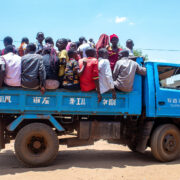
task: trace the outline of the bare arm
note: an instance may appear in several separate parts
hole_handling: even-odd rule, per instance
[[[113,73],[113,79],[115,82],[118,77],[119,71],[119,67],[118,62],[117,60]]]
[[[109,87],[110,90],[111,88],[112,94],[113,99],[116,99],[116,92],[114,88],[114,84],[112,76],[112,71],[111,70],[109,61],[108,60],[104,62],[106,63],[104,65],[105,71],[105,75],[107,83]]]
[[[5,60],[2,56],[0,59],[0,69],[1,73],[0,80],[0,87],[2,87],[4,81],[5,73],[6,73],[5,70],[6,66],[5,65]]]
[[[102,99],[102,97],[100,93],[99,80],[100,79],[95,79],[97,80],[94,80],[96,88],[98,95],[98,101],[99,103]]]
[[[40,90],[43,95],[45,92],[45,87],[46,73],[42,58],[41,57],[39,64],[39,71],[40,85],[41,90]]]
[[[137,66],[136,73],[140,74],[141,75],[146,76],[146,68],[145,67],[141,67],[138,63]]]
[[[83,65],[81,69],[77,69],[77,73],[80,77],[84,71],[87,64],[87,62],[85,61],[83,61]]]

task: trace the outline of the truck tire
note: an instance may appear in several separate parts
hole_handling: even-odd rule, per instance
[[[15,141],[15,152],[18,159],[25,165],[29,167],[47,166],[48,165],[56,158],[58,151],[59,147],[59,143],[58,138],[55,132],[48,125],[41,123],[33,123],[28,125],[27,125],[20,130],[17,135]]]
[[[166,125],[162,125],[155,129],[151,137],[150,145],[153,156],[158,160],[162,162],[166,162],[174,160],[178,158],[180,154],[180,132],[178,128],[174,125],[170,124],[164,124]]]

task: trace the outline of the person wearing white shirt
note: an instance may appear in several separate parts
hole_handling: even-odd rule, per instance
[[[85,52],[87,48],[91,47],[89,43],[87,43],[87,40],[84,40],[82,44],[79,46],[77,51],[79,52],[82,58],[88,57],[87,56]]]
[[[101,48],[98,52],[98,58],[99,56],[98,62],[99,76],[100,92],[102,94],[111,90],[112,91],[112,95],[113,99],[116,99],[116,93],[114,88],[114,84],[112,76],[112,72],[110,67],[110,63],[108,59],[108,52],[106,48]]]
[[[126,50],[128,50],[129,54],[129,56],[134,56],[134,54],[133,50],[134,44],[132,40],[130,39],[129,38],[126,42]]]
[[[5,67],[5,73],[4,82],[7,86],[20,87],[21,85],[21,57],[17,55],[14,53],[14,49],[13,45],[8,45],[5,49],[5,55],[1,56],[0,59],[0,64],[3,65],[4,63]]]

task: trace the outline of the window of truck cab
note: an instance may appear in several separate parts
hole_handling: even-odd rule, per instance
[[[159,79],[160,88],[173,89],[180,90],[180,67],[176,66],[172,66],[158,65],[158,69]]]

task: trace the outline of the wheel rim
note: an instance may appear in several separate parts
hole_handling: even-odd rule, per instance
[[[177,149],[177,143],[176,138],[171,134],[169,134],[165,136],[163,142],[163,146],[164,150],[168,153],[172,153],[176,151]]]
[[[35,155],[38,155],[44,153],[47,148],[47,144],[45,138],[41,136],[42,137],[38,136],[33,136],[29,138],[27,142],[27,147],[28,151]]]

